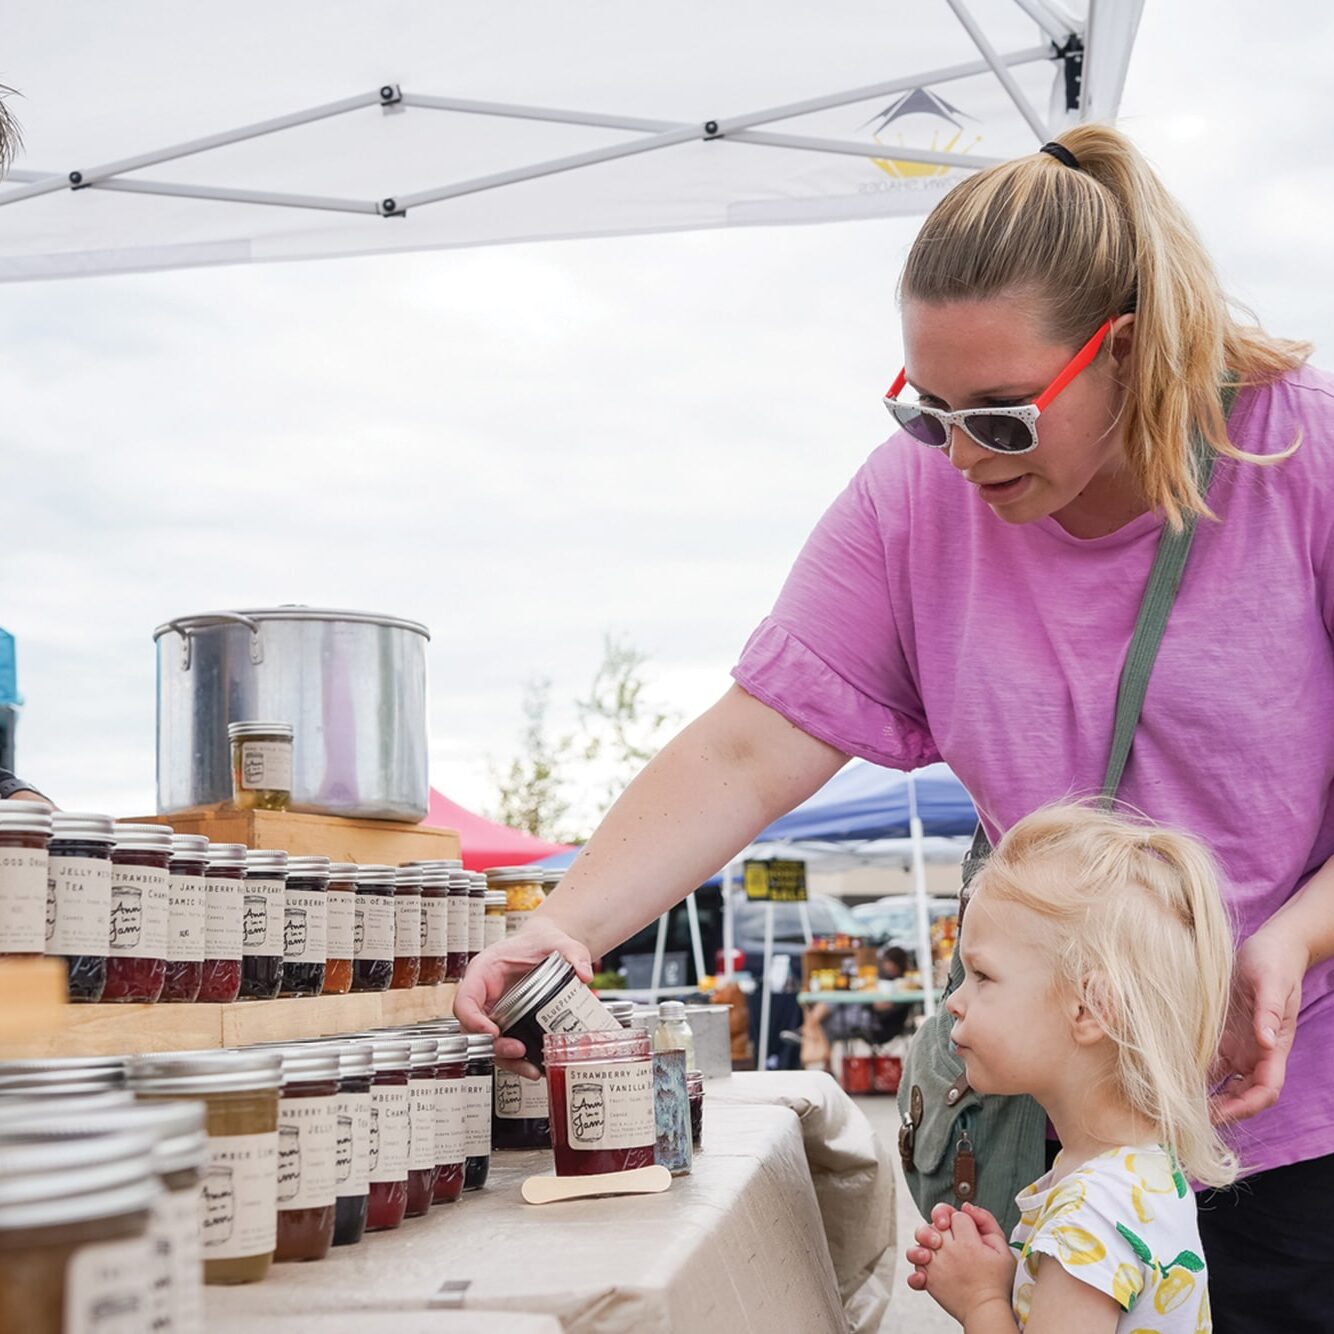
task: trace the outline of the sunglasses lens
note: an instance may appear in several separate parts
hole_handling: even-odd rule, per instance
[[[943,424],[935,418],[922,413],[912,406],[905,405],[891,407],[891,414],[901,427],[918,441],[934,448],[940,448],[945,444],[946,434]]]
[[[1034,447],[1034,438],[1029,424],[1021,418],[989,413],[972,414],[966,418],[966,426],[973,437],[995,451],[1005,453],[1022,452]]]

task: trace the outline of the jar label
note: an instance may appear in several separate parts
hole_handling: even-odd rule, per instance
[[[392,962],[394,957],[395,935],[394,901],[382,895],[358,894],[355,903],[354,958],[359,960]]]
[[[467,953],[469,944],[469,901],[467,897],[451,894],[447,900],[447,939],[450,952],[461,954]]]
[[[259,1134],[209,1137],[209,1163],[203,1184],[200,1228],[203,1256],[206,1261],[269,1255],[276,1246],[277,1131],[273,1131]]]
[[[436,1162],[442,1164],[463,1163],[467,1156],[465,1080],[460,1078],[434,1080],[435,1110]]]
[[[491,1151],[491,1114],[493,1095],[493,1076],[488,1074],[480,1076],[471,1075],[464,1078],[465,1124],[465,1148],[468,1157],[488,1156]]]
[[[326,897],[326,959],[341,960],[353,959],[356,921],[356,894],[345,891],[329,892]]]
[[[244,790],[266,790],[291,791],[293,768],[292,759],[293,747],[291,742],[285,741],[243,741],[240,746],[240,787]]]
[[[410,1104],[410,1127],[409,1166],[412,1170],[431,1169],[438,1163],[435,1125],[436,1115],[435,1080],[412,1079],[409,1086]]]
[[[498,1069],[495,1074],[495,1114],[498,1119],[546,1119],[549,1115],[547,1080],[543,1077],[535,1081],[524,1078],[508,1070]]]
[[[205,959],[206,933],[206,882],[203,876],[172,874],[169,880],[169,913],[168,960],[176,962],[196,962]]]
[[[612,1031],[620,1028],[619,1022],[580,980],[575,976],[552,999],[536,1011],[536,1021],[544,1032],[556,1034],[575,1032]]]
[[[505,913],[505,933],[507,937],[516,934],[530,919],[534,909],[525,909],[523,910],[510,910]]]
[[[152,1248],[148,1236],[78,1247],[68,1259],[64,1279],[64,1334],[141,1334],[150,1327],[149,1314],[150,1306],[144,1275],[153,1272]]]
[[[336,1097],[284,1097],[279,1102],[278,1127],[277,1203],[279,1210],[322,1207],[333,1204],[336,1198]]]
[[[413,958],[420,956],[422,929],[422,901],[420,895],[395,896],[395,957]]]
[[[424,957],[443,958],[448,953],[449,931],[448,919],[449,913],[449,901],[445,898],[436,898],[428,897],[423,899],[423,938],[422,953]]]
[[[405,1181],[407,1176],[410,1146],[410,1103],[408,1086],[402,1085],[377,1085],[370,1090],[370,1124],[368,1140],[368,1170],[370,1183]]]
[[[83,955],[104,956],[107,950],[110,930],[111,866],[109,860],[81,857],[52,856],[49,861],[46,921],[46,953],[56,955]]]
[[[368,1193],[371,1114],[371,1097],[369,1092],[341,1093],[334,1098],[336,1123],[335,1158],[335,1179],[336,1193],[339,1198],[364,1196]]]
[[[238,960],[242,957],[243,923],[245,889],[242,881],[218,877],[206,879],[205,915],[205,942],[206,959]]]
[[[485,932],[485,902],[479,897],[470,897],[468,917],[468,953],[479,953],[484,946]]]
[[[113,957],[167,959],[170,912],[169,873],[164,869],[113,864],[111,897],[109,955]]]
[[[652,1061],[648,1059],[636,1062],[608,1062],[570,1063],[563,1068],[565,1091],[565,1117],[568,1147],[578,1150],[626,1149],[653,1146],[655,1139]]]
[[[45,849],[0,848],[0,953],[43,953],[46,933],[45,924],[48,884],[48,855]]]
[[[244,886],[244,906],[242,926],[242,957],[281,957],[284,952],[285,902],[286,898],[285,880],[280,878],[247,876]]]
[[[506,918],[504,914],[496,913],[486,913],[484,920],[484,947],[488,947],[495,943],[502,941],[506,938]]]
[[[174,1334],[198,1334],[203,1328],[201,1258],[199,1231],[201,1187],[164,1190],[151,1210],[149,1236],[157,1268],[153,1281],[152,1315],[144,1328],[151,1330],[167,1330]]]
[[[285,893],[284,959],[290,962],[322,964],[326,962],[327,920],[327,894],[323,891],[288,888]]]

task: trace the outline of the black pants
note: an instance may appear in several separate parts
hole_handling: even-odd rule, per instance
[[[1226,1190],[1202,1192],[1199,1198],[1199,1227],[1204,1249],[1215,1334],[1334,1334],[1334,1155],[1259,1173]]]

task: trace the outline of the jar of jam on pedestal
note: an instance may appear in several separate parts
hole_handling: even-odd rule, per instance
[[[485,942],[485,911],[486,877],[482,872],[467,872],[470,881],[469,894],[469,926],[468,949],[469,963],[483,950]]]
[[[411,1116],[409,1087],[410,1046],[408,1040],[371,1039],[373,1070],[370,1091],[369,1188],[366,1230],[371,1232],[398,1228],[403,1221],[407,1206]]]
[[[276,1241],[278,1112],[281,1060],[276,1052],[261,1050],[215,1051],[133,1057],[128,1059],[128,1082],[142,1101],[196,1099],[205,1103],[209,1150],[200,1208],[200,1231],[205,1284],[247,1283],[262,1279],[270,1268]]]
[[[459,866],[450,868],[447,908],[448,949],[446,967],[446,981],[460,982],[469,962],[470,928],[469,920],[471,880],[470,875]]]
[[[335,863],[330,866],[326,905],[326,959],[323,994],[345,995],[351,990],[356,916],[356,866],[349,863]]]
[[[17,1133],[0,1135],[0,1330],[24,1334],[67,1334],[107,1327],[107,1312],[115,1312],[119,1330],[149,1329],[151,1262],[149,1234],[150,1211],[162,1191],[151,1164],[152,1136],[145,1134],[86,1135],[61,1140]]]
[[[404,866],[396,870],[394,907],[395,919],[395,947],[391,989],[408,989],[418,985],[420,975],[422,920],[422,874],[419,868]]]
[[[229,723],[228,734],[231,748],[233,783],[233,803],[238,809],[285,811],[289,806],[293,777],[293,727],[286,723],[246,721]]]
[[[281,994],[285,996],[318,996],[323,992],[326,967],[327,933],[327,907],[330,860],[322,855],[289,858],[285,896],[283,981]]]
[[[514,935],[543,902],[545,870],[531,866],[489,868],[485,874],[489,891],[501,892],[505,895],[504,914],[506,935]]]
[[[460,1199],[465,1183],[465,1167],[467,1155],[466,1118],[467,1113],[466,1098],[467,1040],[460,1035],[440,1034],[436,1037],[437,1057],[434,1069],[436,1158],[438,1173],[432,1203],[451,1203]]]
[[[129,1002],[155,1002],[161,997],[166,975],[170,905],[169,867],[173,832],[169,827],[151,824],[116,824],[113,828],[111,912],[107,975],[102,1001]]]
[[[198,1001],[214,1003],[230,1003],[237,1000],[241,983],[245,886],[245,844],[212,843],[208,848],[205,859],[205,952]]]
[[[275,1262],[323,1260],[332,1245],[336,1218],[336,1180],[338,1053],[314,1044],[280,1047],[279,1052],[282,1062],[282,1089],[278,1107],[277,1222]]]
[[[243,1000],[277,998],[282,987],[288,854],[281,850],[247,850],[246,859],[245,907],[243,917],[242,964],[239,998]]]
[[[410,1044],[409,1096],[410,1128],[407,1217],[419,1217],[428,1212],[431,1206],[439,1172],[436,1147],[436,1130],[437,1110],[436,1085],[437,1039],[424,1035],[402,1038]]]
[[[105,985],[110,928],[112,820],[107,815],[52,812],[48,870],[46,921],[46,953],[67,960],[69,1000],[80,1002],[100,1001]]]
[[[422,940],[419,985],[435,985],[446,981],[448,946],[448,909],[449,869],[432,864],[422,866]]]
[[[650,1036],[645,1030],[619,1030],[612,1032],[546,1034],[544,1044],[549,1093],[553,1153],[557,1175],[584,1175],[627,1170],[653,1165],[655,1156],[654,1078]]]
[[[385,865],[360,865],[356,872],[355,930],[352,992],[377,992],[389,989],[394,970],[395,924],[394,912],[395,868]]]
[[[52,810],[39,802],[19,801],[0,804],[0,955],[40,956],[45,949],[48,894],[48,850],[52,827]]]
[[[464,1190],[482,1189],[488,1179],[490,1166],[493,1090],[495,1071],[493,1038],[486,1035],[467,1035],[467,1063],[465,1075],[465,1146],[466,1150]]]
[[[161,999],[167,1002],[192,1002],[197,1001],[202,982],[203,962],[205,957],[207,920],[205,868],[209,839],[200,835],[174,834],[172,840],[172,855],[169,867],[169,915],[166,977]]]

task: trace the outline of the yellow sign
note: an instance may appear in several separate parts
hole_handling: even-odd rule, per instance
[[[744,863],[744,884],[747,900],[752,901],[766,901],[796,903],[807,901],[806,868],[802,860],[749,860]]]

